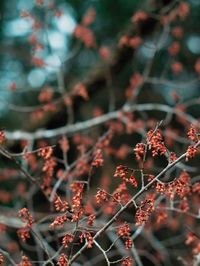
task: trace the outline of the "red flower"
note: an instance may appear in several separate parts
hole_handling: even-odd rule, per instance
[[[130,235],[131,230],[129,224],[125,222],[125,223],[118,228],[117,229],[117,235],[120,237],[129,237]]]
[[[74,238],[75,237],[71,234],[67,234],[63,237],[62,241],[62,245],[66,248],[68,247],[68,244],[72,242]]]
[[[192,141],[196,143],[196,141],[197,143],[199,139],[197,129],[192,125],[191,125],[187,133],[188,138]]]
[[[133,259],[131,257],[127,257],[123,259],[122,262],[122,266],[132,266],[133,264]]]
[[[105,190],[99,190],[96,195],[96,202],[99,204],[103,202],[108,201],[108,195]]]
[[[154,157],[159,155],[163,155],[165,154],[167,150],[164,144],[162,136],[160,130],[155,130],[157,131],[149,130],[151,131],[147,132],[147,143],[148,147],[152,152],[152,156]]]
[[[134,152],[136,157],[138,161],[143,160],[145,153],[145,144],[141,143],[138,143],[134,149]]]
[[[64,201],[62,201],[60,197],[57,197],[54,202],[54,204],[56,211],[60,212],[64,212],[68,209],[68,205],[67,201],[62,200]]]
[[[63,253],[59,256],[57,264],[59,266],[68,266],[68,257]]]
[[[87,248],[92,248],[93,244],[93,238],[90,232],[82,232],[80,236],[79,236],[81,244],[83,241],[84,238],[87,242]]]
[[[195,157],[195,156],[197,153],[197,148],[191,145],[190,145],[187,150],[186,155],[186,161],[187,161],[191,158]]]

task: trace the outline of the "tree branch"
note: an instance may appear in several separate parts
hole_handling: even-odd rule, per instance
[[[157,175],[146,185],[131,198],[106,224],[94,235],[93,239],[95,240],[105,232],[118,218],[132,203],[134,201],[141,195],[149,188],[162,176],[169,170],[186,157],[187,153],[186,151],[185,153],[180,156],[173,162],[169,164]],[[82,253],[87,247],[87,242],[71,259],[69,262],[69,265],[82,254]],[[200,141],[198,141],[195,145],[196,149],[200,144]]]
[[[145,104],[141,104],[125,105],[120,109],[116,111],[111,112],[98,117],[93,118],[82,122],[78,122],[74,124],[61,127],[54,129],[39,129],[34,132],[20,131],[9,132],[11,131],[5,131],[6,137],[9,140],[34,140],[44,138],[48,139],[60,136],[65,135],[69,136],[75,133],[83,131],[103,124],[109,121],[114,119],[118,119],[121,112],[125,112],[130,113],[136,111],[140,112],[143,111],[158,111],[168,113],[173,113],[191,123],[195,124],[199,121],[192,116],[180,110],[174,108],[167,105],[155,103],[149,103]]]

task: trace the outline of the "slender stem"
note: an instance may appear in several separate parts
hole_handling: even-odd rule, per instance
[[[97,241],[94,240],[94,244],[97,246],[104,256],[107,263],[107,266],[110,266],[110,262],[104,249],[99,245]]]

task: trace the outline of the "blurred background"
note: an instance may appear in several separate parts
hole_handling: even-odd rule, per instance
[[[54,2],[46,0],[45,4],[50,8],[43,8],[33,0],[2,0],[0,4],[0,85],[0,125],[9,129],[32,128],[39,126],[24,123],[25,119],[29,119],[32,111],[40,110],[36,107],[41,103],[38,99],[40,91],[49,86],[54,92],[53,99],[58,98],[63,92],[59,85],[59,76],[62,71],[63,79],[63,89],[68,93],[71,89],[71,84],[82,80],[89,71],[100,61],[99,48],[106,46],[112,51],[116,46],[119,39],[130,23],[130,18],[136,10],[144,9],[156,13],[155,4],[151,1],[116,0],[113,7],[113,1],[90,1],[58,1]],[[170,62],[174,59],[169,58],[166,47],[173,42],[172,36],[168,35],[157,55],[152,72],[153,76],[163,76],[171,81],[183,82],[195,79],[194,63],[200,53],[200,36],[198,23],[200,16],[200,2],[196,0],[187,0],[191,7],[191,13],[189,19],[181,23],[184,28],[184,35],[181,41],[181,50],[177,57],[183,65],[183,71],[178,75],[173,75],[170,71]],[[142,72],[146,63],[155,55],[152,45],[159,36],[146,38],[145,43],[139,47],[133,60],[122,66],[122,71],[118,72],[113,84],[115,92],[116,104],[120,106],[124,88],[128,85],[129,75],[136,71]],[[199,84],[195,82],[178,88],[170,84],[148,84],[139,100],[145,102],[151,93],[156,93],[157,101],[163,101],[170,105],[175,104],[171,96],[171,91],[177,91],[181,101],[199,96]],[[74,38],[73,32],[90,6],[96,10],[96,18],[89,28],[94,32],[97,46],[89,49],[81,44],[79,40]],[[98,100],[98,105],[107,112],[105,100],[102,96]],[[24,11],[34,15],[34,21],[23,16]],[[33,62],[33,57],[40,58],[41,62]],[[42,126],[48,127],[47,123],[41,122]],[[151,25],[146,25],[147,32]],[[65,118],[60,124],[66,123]],[[194,111],[199,114],[198,110]]]

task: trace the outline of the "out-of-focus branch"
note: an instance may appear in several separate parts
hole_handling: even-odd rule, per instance
[[[139,112],[144,111],[158,111],[168,113],[172,113],[176,115],[189,122],[189,123],[198,124],[198,120],[191,115],[187,114],[184,112],[175,108],[171,107],[167,105],[155,103],[149,103],[145,104],[140,104],[126,105],[116,111],[111,112],[98,117],[93,118],[82,122],[78,122],[74,124],[64,126],[59,128],[47,130],[43,129],[36,130],[35,132],[17,131],[11,132],[5,131],[6,136],[8,140],[32,140],[44,138],[49,139],[47,138],[52,138],[57,137],[63,135],[67,135],[69,136],[75,133],[89,129],[95,127],[111,120],[119,118],[121,112],[128,112],[126,113],[137,111]]]
[[[145,80],[146,83],[157,85],[163,85],[172,87],[177,88],[187,88],[192,85],[198,84],[199,80],[199,78],[196,78],[189,81],[188,80],[184,82],[185,81],[178,81],[180,82],[175,81],[171,81],[167,79],[161,78],[151,77],[147,77]]]
[[[16,228],[23,228],[26,224],[27,223],[23,223],[20,219],[13,217],[8,217],[4,215],[0,215],[0,224],[3,224],[9,227]]]

